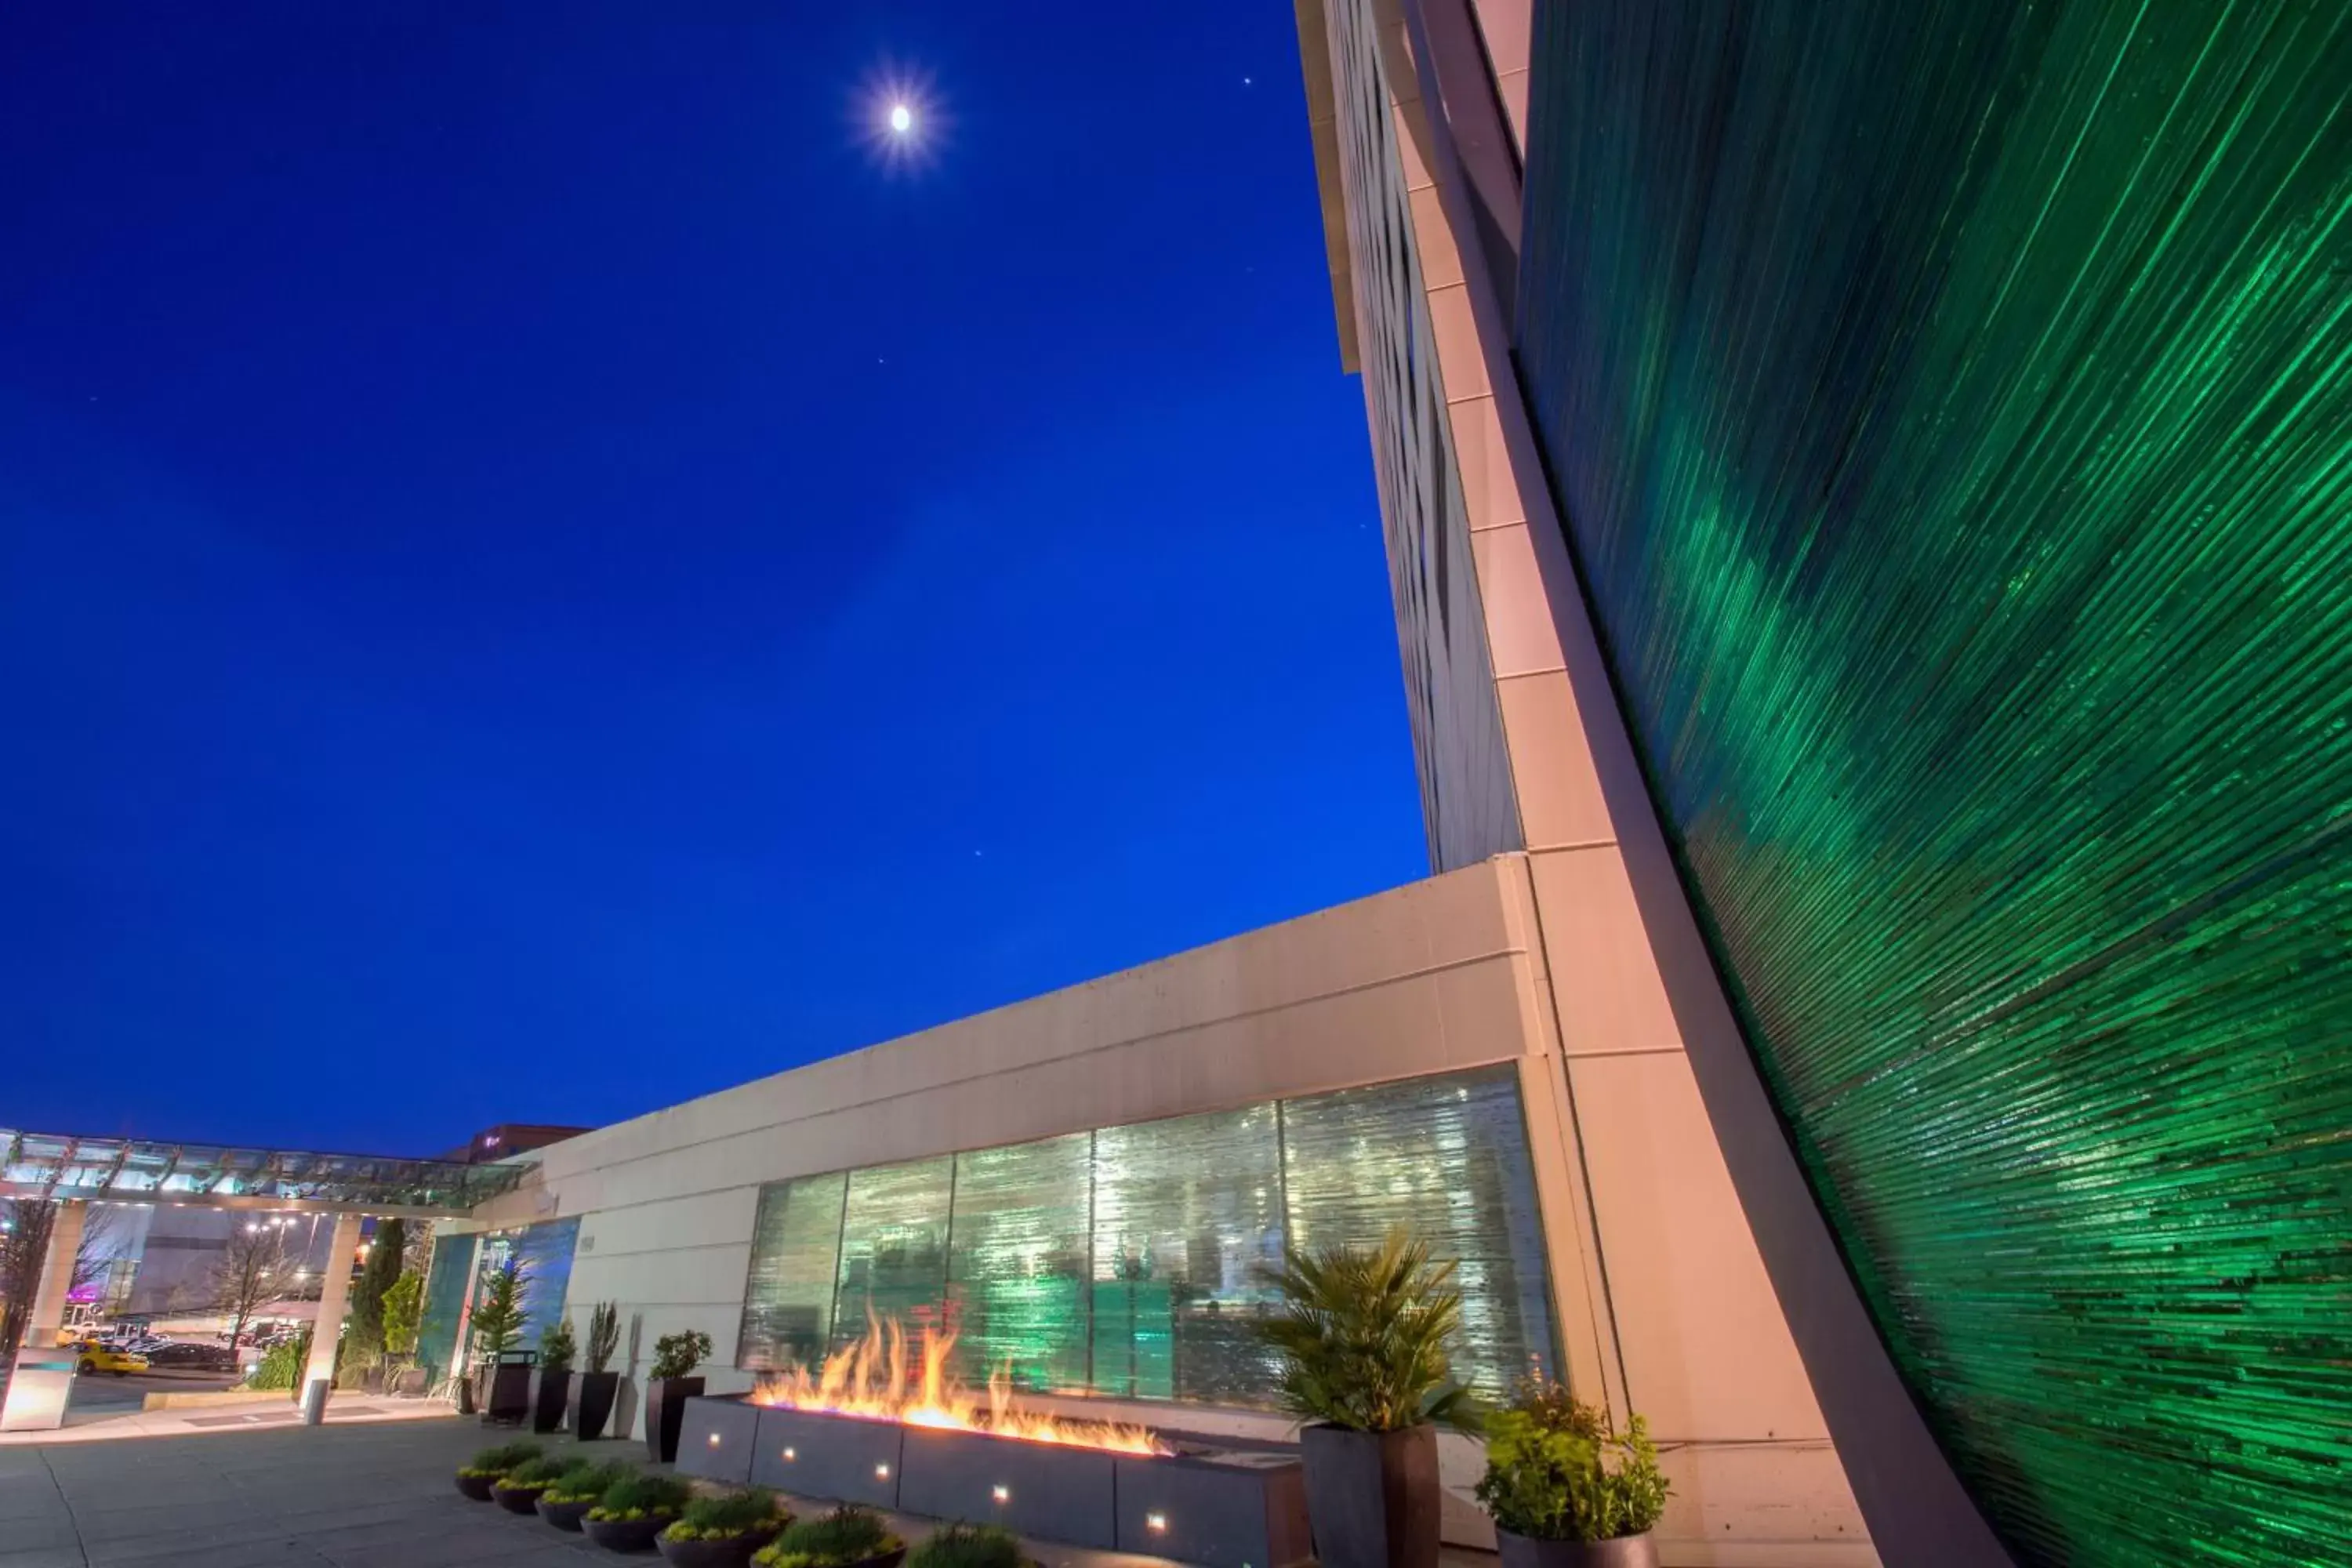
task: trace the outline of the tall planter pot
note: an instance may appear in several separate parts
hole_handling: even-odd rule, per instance
[[[703,1394],[705,1380],[700,1376],[651,1380],[646,1386],[646,1432],[649,1455],[656,1462],[671,1463],[676,1460],[687,1399]]]
[[[501,1362],[483,1368],[482,1419],[485,1424],[520,1426],[530,1415],[531,1365],[528,1360]]]
[[[533,1431],[538,1434],[552,1434],[563,1429],[572,1375],[568,1369],[541,1371],[533,1410]]]
[[[577,1440],[589,1442],[604,1436],[617,1397],[621,1373],[607,1371],[584,1373],[579,1376],[572,1402],[571,1414],[572,1431]]]
[[[1434,1426],[1425,1425],[1387,1433],[1360,1432],[1318,1424],[1303,1428],[1300,1440],[1305,1488],[1318,1558],[1324,1568],[1435,1568],[1439,1557],[1442,1500]]]
[[[1653,1535],[1646,1531],[1639,1535],[1593,1542],[1523,1538],[1498,1528],[1496,1531],[1500,1568],[1658,1568],[1659,1561]]]

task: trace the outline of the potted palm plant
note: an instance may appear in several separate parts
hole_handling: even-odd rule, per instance
[[[510,1258],[485,1278],[482,1294],[471,1315],[478,1374],[484,1385],[478,1395],[484,1423],[520,1425],[530,1414],[530,1352],[512,1349],[524,1326],[525,1315],[521,1299],[526,1279],[519,1260]]]
[[[1502,1568],[1655,1568],[1659,1558],[1651,1534],[1670,1492],[1642,1416],[1633,1415],[1622,1436],[1612,1434],[1605,1412],[1579,1403],[1560,1385],[1530,1383],[1508,1408],[1495,1414],[1487,1423],[1487,1468],[1475,1490],[1496,1521]]]
[[[616,1303],[606,1301],[597,1303],[591,1311],[587,1342],[587,1371],[579,1378],[572,1412],[573,1436],[582,1442],[602,1438],[616,1399],[620,1376],[610,1365],[619,1345],[620,1331]]]
[[[908,1553],[906,1544],[872,1509],[846,1503],[824,1515],[793,1523],[751,1560],[761,1568],[898,1568]]]
[[[690,1330],[662,1336],[655,1343],[656,1355],[647,1375],[646,1425],[647,1449],[656,1463],[675,1462],[687,1398],[702,1394],[706,1380],[690,1374],[709,1353],[713,1343],[709,1333]]]
[[[576,1352],[575,1341],[568,1319],[560,1318],[541,1333],[540,1351],[540,1379],[533,1416],[533,1430],[543,1435],[562,1430],[569,1400],[572,1364]]]
[[[605,1491],[635,1473],[626,1463],[575,1461],[541,1491],[535,1507],[540,1517],[557,1529],[577,1533],[582,1531],[584,1515],[600,1502]]]
[[[540,1458],[542,1450],[536,1443],[518,1442],[481,1449],[455,1472],[457,1489],[470,1500],[486,1502],[493,1500],[493,1486],[513,1470]]]
[[[1337,1244],[1307,1251],[1287,1247],[1283,1267],[1262,1274],[1285,1298],[1278,1310],[1255,1329],[1280,1362],[1278,1394],[1285,1408],[1302,1419],[1301,1452],[1309,1517],[1319,1561],[1328,1568],[1434,1568],[1438,1556],[1442,1502],[1435,1437],[1440,1426],[1475,1432],[1479,1422],[1465,1390],[1453,1383],[1444,1345],[1460,1325],[1460,1297],[1451,1287],[1455,1264],[1433,1262],[1427,1244],[1398,1229],[1375,1249]]]
[[[658,1534],[681,1514],[693,1497],[688,1483],[675,1477],[638,1473],[627,1477],[609,1487],[583,1518],[583,1531],[597,1545],[614,1552],[643,1552],[652,1548]]]
[[[697,1497],[688,1506],[679,1519],[657,1536],[656,1545],[672,1568],[746,1568],[755,1552],[762,1548],[793,1521],[789,1512],[778,1510],[776,1495],[766,1488],[753,1487],[719,1496]]]

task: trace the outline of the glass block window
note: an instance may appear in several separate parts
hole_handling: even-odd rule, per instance
[[[758,1371],[821,1361],[831,1341],[848,1173],[837,1172],[763,1187],[755,1222],[751,1272],[739,1340],[738,1365]]]
[[[1401,1222],[1430,1239],[1438,1256],[1458,1259],[1465,1330],[1454,1349],[1456,1375],[1486,1394],[1501,1396],[1517,1378],[1554,1365],[1552,1310],[1516,1072],[1507,1067],[1081,1133],[910,1163],[794,1179],[764,1188],[756,1224],[739,1364],[751,1370],[812,1360],[865,1337],[869,1320],[956,1331],[955,1374],[976,1387],[1004,1367],[1017,1386],[1045,1391],[1241,1405],[1266,1404],[1275,1371],[1250,1326],[1275,1299],[1256,1270],[1279,1259],[1286,1237],[1376,1243]]]
[[[1459,1259],[1456,1280],[1463,1298],[1463,1330],[1453,1356],[1454,1374],[1489,1398],[1504,1398],[1519,1379],[1551,1373],[1554,1344],[1543,1245],[1515,1068],[1405,1081],[1287,1101],[1282,1108],[1289,1233],[1298,1246],[1377,1245],[1393,1225],[1403,1224],[1430,1243],[1436,1258]]]
[[[1100,1394],[1235,1404],[1261,1400],[1271,1381],[1271,1363],[1250,1336],[1249,1323],[1271,1295],[1253,1276],[1258,1265],[1279,1263],[1284,1235],[1277,1109],[1268,1102],[1250,1108],[1102,1130],[1094,1136],[1093,1387]]]
[[[949,1253],[950,1302],[957,1329],[956,1370],[969,1384],[981,1384],[999,1367],[1009,1370],[1015,1386],[1059,1392],[1086,1392],[1088,1359],[1087,1303],[1092,1134],[1081,1134],[957,1155],[952,1219]]]
[[[436,1236],[426,1274],[426,1285],[419,1325],[415,1356],[435,1384],[448,1373],[456,1361],[457,1336],[474,1276],[474,1259],[481,1239],[478,1234]]]
[[[870,1320],[902,1321],[911,1335],[924,1327],[944,1326],[949,1209],[954,1177],[954,1159],[941,1158],[849,1172],[839,1241],[837,1282],[830,1339],[835,1350],[864,1338]],[[754,1271],[761,1262],[755,1251]]]

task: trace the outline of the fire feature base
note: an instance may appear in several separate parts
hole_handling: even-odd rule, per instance
[[[714,1457],[734,1447],[743,1413],[757,1412],[749,1480],[802,1497],[856,1502],[939,1518],[998,1523],[1031,1538],[1154,1555],[1214,1568],[1281,1568],[1312,1556],[1300,1461],[1294,1455],[1216,1451],[1152,1456],[798,1410],[706,1399],[692,1402],[678,1463],[681,1472],[719,1480],[736,1476]]]
[[[982,1433],[909,1426],[904,1430],[899,1505],[905,1511],[943,1519],[993,1522],[1021,1533],[1076,1545],[1108,1550],[1116,1544],[1115,1468],[1119,1456],[1107,1450],[1003,1438]]]
[[[695,1396],[686,1399],[675,1468],[680,1475],[738,1485],[751,1481],[760,1410],[734,1397]]]
[[[902,1441],[908,1428],[896,1422],[868,1420],[778,1407],[762,1407],[759,1412],[751,1480],[788,1493],[893,1509],[898,1507]]]
[[[1301,1462],[1288,1454],[1213,1451],[1161,1458],[1118,1457],[1116,1549],[1171,1558],[1213,1568],[1278,1568],[1313,1557]]]

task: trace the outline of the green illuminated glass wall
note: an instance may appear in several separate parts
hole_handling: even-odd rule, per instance
[[[1612,676],[1692,900],[1769,1088],[1891,1351],[1960,1473],[2015,1552],[2042,1564],[2352,1563],[2352,6],[2296,3],[1733,6],[1696,0],[1586,0],[1538,8],[1516,356]]]
[[[1515,1070],[1507,1068],[1454,1074],[769,1184],[761,1194],[738,1364],[764,1370],[856,1341],[875,1320],[955,1331],[958,1375],[975,1385],[1003,1366],[1019,1386],[1045,1391],[1247,1405],[1266,1403],[1274,1373],[1249,1330],[1270,1300],[1255,1270],[1278,1259],[1285,1239],[1376,1241],[1398,1222],[1429,1238],[1438,1256],[1460,1259],[1465,1329],[1454,1348],[1455,1375],[1490,1396],[1557,1363],[1542,1241]]]

